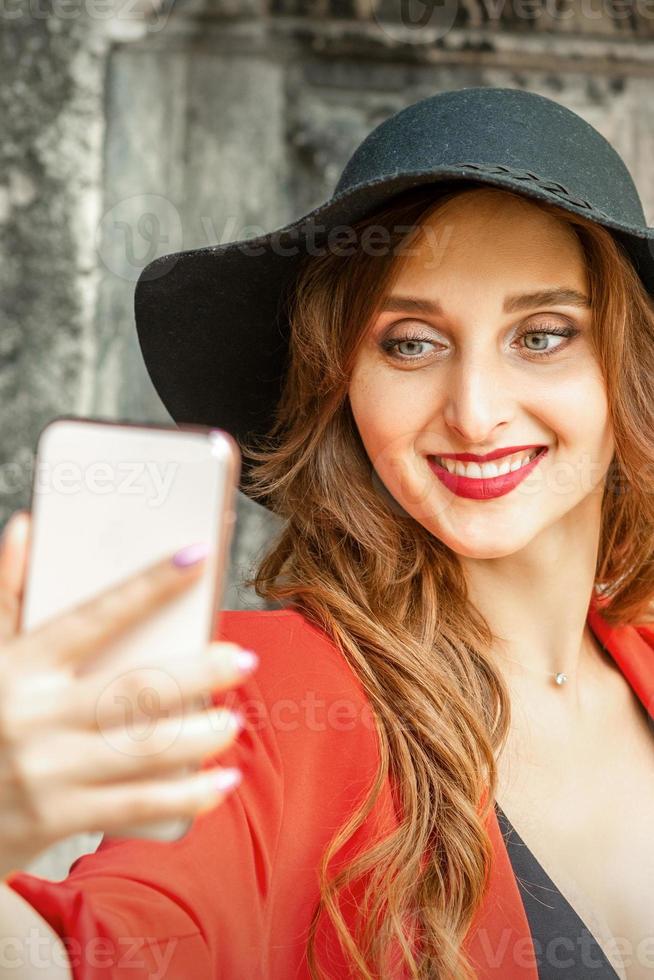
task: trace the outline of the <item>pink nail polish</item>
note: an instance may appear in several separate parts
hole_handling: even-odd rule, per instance
[[[259,657],[254,651],[243,649],[237,652],[236,658],[238,670],[243,673],[249,673],[257,667],[259,662]]]
[[[231,713],[233,717],[239,733],[246,727],[246,718],[244,714],[239,710],[232,710]]]
[[[242,781],[242,771],[237,768],[228,768],[219,770],[212,774],[212,780],[215,787],[218,791],[223,792],[236,787]]]
[[[208,542],[199,542],[184,547],[175,553],[172,559],[172,563],[178,567],[187,567],[200,561],[206,557],[210,552],[210,547]]]

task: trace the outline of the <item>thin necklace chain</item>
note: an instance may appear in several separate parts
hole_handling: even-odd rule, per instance
[[[541,669],[531,667],[521,662],[509,657],[503,656],[502,659],[507,660],[520,666],[524,669],[537,673],[541,676],[547,676],[559,687],[563,686],[571,676],[575,676],[572,674],[560,671],[561,672],[544,671]]]
[[[534,668],[521,662],[503,655],[502,659],[515,663],[522,667],[523,669],[531,671],[550,678],[557,686],[562,687],[570,677],[574,677],[577,672],[569,673],[561,671],[559,672],[544,671],[538,668]],[[610,656],[604,644],[598,640],[602,653],[608,656]]]

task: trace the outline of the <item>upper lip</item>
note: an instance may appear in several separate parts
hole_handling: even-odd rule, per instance
[[[494,459],[521,451],[528,450],[535,448],[546,448],[545,446],[536,444],[524,445],[499,448],[483,455],[468,453],[441,453],[437,454],[440,458],[464,461],[469,461],[482,462]]]

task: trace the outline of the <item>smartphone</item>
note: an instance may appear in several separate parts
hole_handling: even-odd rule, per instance
[[[19,629],[28,630],[99,593],[158,560],[191,543],[209,541],[213,546],[202,574],[194,584],[112,640],[74,669],[77,677],[102,668],[118,675],[145,666],[164,671],[169,660],[203,656],[214,633],[215,619],[221,608],[235,518],[242,454],[229,432],[196,425],[164,426],[60,415],[45,425],[38,438],[31,496],[31,536]],[[192,819],[176,819],[111,831],[111,836],[141,837],[164,841],[180,839],[189,829]],[[138,719],[127,705],[124,727],[137,744],[155,718],[151,699],[155,689],[144,690]],[[209,705],[209,693],[194,705],[198,710]],[[111,728],[102,731],[110,739]],[[193,771],[187,766],[179,775]],[[110,683],[105,696],[112,696]]]

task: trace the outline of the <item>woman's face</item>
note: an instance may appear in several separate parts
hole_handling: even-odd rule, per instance
[[[391,290],[392,305],[371,324],[357,355],[349,388],[350,406],[374,471],[395,502],[459,555],[481,558],[512,554],[548,529],[571,527],[592,516],[599,521],[603,480],[614,451],[604,382],[591,345],[591,311],[582,299],[588,295],[583,252],[573,231],[529,202],[489,189],[483,194],[463,194],[425,222],[423,236],[409,245],[411,253]],[[465,453],[480,456],[501,450],[494,462],[500,472],[473,465],[464,475],[449,472],[432,457]],[[541,446],[547,450],[523,472],[505,470]],[[422,308],[414,306],[399,297],[420,301]],[[516,455],[514,447],[529,447]]]

